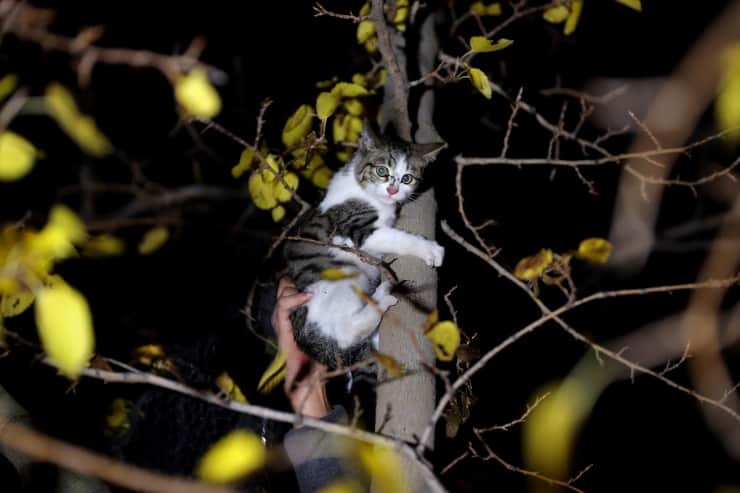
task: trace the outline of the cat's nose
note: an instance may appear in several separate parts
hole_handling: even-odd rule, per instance
[[[392,184],[388,186],[387,191],[390,196],[394,195],[398,192],[399,188],[398,185],[394,184]]]

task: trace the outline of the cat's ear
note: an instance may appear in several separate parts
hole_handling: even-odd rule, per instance
[[[447,147],[447,143],[426,143],[422,144],[412,144],[412,147],[415,154],[423,160],[425,164],[428,164],[435,160],[437,156],[443,149]]]
[[[368,150],[373,150],[378,148],[381,144],[381,140],[375,131],[370,121],[366,117],[363,122],[363,129],[360,138],[359,144],[361,149]]]

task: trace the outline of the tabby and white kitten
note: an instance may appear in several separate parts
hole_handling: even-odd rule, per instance
[[[412,255],[435,267],[442,265],[444,249],[434,241],[394,228],[399,205],[409,199],[420,183],[424,169],[442,148],[441,144],[410,144],[377,137],[367,124],[361,136],[358,149],[347,164],[333,176],[324,198],[317,208],[308,213],[297,229],[296,235],[315,242],[289,241],[284,250],[289,272],[298,289],[314,294],[309,302],[295,309],[291,315],[295,339],[299,347],[315,360],[333,369],[339,366],[347,366],[369,357],[372,337],[376,332],[384,312],[398,300],[391,295],[389,282],[381,280],[380,268],[361,260],[358,255],[329,245],[357,248],[377,259],[387,255]],[[329,268],[342,270],[348,277],[337,281],[321,280],[321,273]],[[372,296],[377,305],[367,304],[353,289],[354,285]]]

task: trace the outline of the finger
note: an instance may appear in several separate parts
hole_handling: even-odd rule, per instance
[[[280,311],[286,311],[303,304],[310,300],[312,296],[312,293],[296,292],[293,294],[283,296],[278,299],[277,308]]]

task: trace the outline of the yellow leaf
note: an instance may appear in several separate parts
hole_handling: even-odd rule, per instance
[[[583,6],[583,0],[572,0],[570,6],[570,12],[568,17],[566,20],[564,28],[564,33],[568,35],[572,34],[576,29]]]
[[[81,243],[86,237],[87,233],[84,225],[77,215],[65,206],[58,204],[53,206],[47,223],[39,233],[28,237],[29,249],[37,256],[43,258],[54,258],[59,259],[68,257],[75,253],[73,244]]]
[[[265,210],[269,210],[273,208],[277,205],[277,200],[274,193],[275,189],[272,183],[268,183],[264,173],[252,173],[248,182],[248,190],[252,198],[255,205],[259,208]],[[268,171],[268,172],[271,176],[272,172]]]
[[[564,4],[544,10],[543,17],[546,21],[554,24],[558,24],[564,22],[568,17],[570,10]]]
[[[270,392],[280,383],[284,380],[286,369],[286,362],[284,354],[279,351],[261,377],[257,387],[258,392],[262,394],[266,394]]]
[[[0,181],[15,181],[27,175],[33,167],[37,152],[36,148],[27,140],[23,137],[11,131],[3,131],[0,135]]]
[[[123,253],[125,249],[125,244],[121,239],[109,234],[102,234],[97,236],[89,238],[84,244],[82,248],[82,254],[89,257],[112,256],[119,255]]]
[[[332,177],[332,171],[328,167],[324,166],[314,172],[311,178],[312,183],[316,186],[323,189],[327,188]]]
[[[376,35],[376,28],[375,23],[371,20],[363,20],[358,24],[356,36],[359,44],[363,44],[367,42]]]
[[[435,353],[438,359],[442,361],[451,361],[454,357],[460,342],[460,333],[458,328],[453,321],[443,321],[436,324],[429,330],[425,334],[428,339],[433,343]]]
[[[73,96],[64,86],[55,82],[51,82],[47,87],[45,91],[45,103],[48,108],[51,115],[66,132],[70,133],[80,115],[77,105]]]
[[[617,2],[635,10],[639,12],[641,12],[642,11],[641,0],[616,0]]]
[[[121,398],[117,398],[112,401],[109,413],[105,420],[106,432],[108,435],[128,429],[130,427],[129,412],[132,406],[132,402]]]
[[[167,241],[169,237],[169,230],[165,227],[159,226],[151,229],[146,232],[137,247],[139,254],[144,255],[148,255],[160,249]]]
[[[387,371],[390,377],[395,378],[402,376],[404,374],[404,370],[402,366],[396,359],[391,356],[387,354],[375,351],[373,354],[374,359]]]
[[[271,210],[271,215],[274,222],[280,222],[284,217],[286,213],[286,209],[281,205],[278,205]]]
[[[102,157],[112,152],[113,148],[111,144],[105,136],[97,127],[94,120],[89,116],[80,113],[73,95],[61,84],[53,82],[48,85],[45,92],[45,102],[51,115],[59,125],[77,144],[83,151],[96,157]]]
[[[431,312],[430,312],[425,321],[423,325],[423,330],[426,334],[439,320],[439,312],[436,308]]]
[[[4,100],[8,96],[14,91],[17,86],[18,79],[15,74],[7,74],[0,79],[0,101]]]
[[[366,303],[372,305],[376,304],[376,301],[370,296],[366,293],[358,286],[353,284],[350,287],[357,296]]]
[[[475,1],[470,7],[470,11],[475,14],[479,16],[496,16],[500,15],[502,11],[500,3],[496,2],[489,5],[485,5],[482,1]]]
[[[344,107],[350,115],[357,116],[361,116],[364,112],[364,107],[362,102],[356,99],[351,99],[344,102]]]
[[[726,131],[732,131],[726,136],[733,141],[740,140],[740,43],[733,43],[725,50],[721,59],[724,65],[724,74],[719,87],[719,91],[715,101],[715,115],[717,123],[721,130]]]
[[[355,481],[346,479],[344,480],[335,480],[319,489],[317,493],[363,493],[367,489]]]
[[[521,280],[530,281],[539,278],[547,267],[553,262],[553,254],[551,249],[541,249],[538,253],[532,256],[521,259],[517,264],[514,271],[514,276]]]
[[[19,290],[14,293],[4,294],[0,302],[0,318],[5,317],[10,317],[18,315],[24,312],[33,302],[35,298],[33,291],[29,290]]]
[[[107,138],[97,127],[95,122],[92,117],[85,115],[80,115],[74,122],[71,130],[70,135],[85,152],[96,157],[103,157],[112,151],[112,145]]]
[[[233,177],[236,178],[240,177],[244,172],[248,170],[251,166],[256,154],[253,148],[247,146],[242,152],[240,156],[239,162],[232,168],[231,172]]]
[[[299,178],[295,173],[289,172],[284,175],[282,180],[275,180],[275,189],[274,194],[276,199],[280,202],[286,202],[290,201],[294,193],[298,187]],[[285,187],[287,183],[288,188]]]
[[[164,359],[166,355],[161,345],[153,344],[147,344],[137,347],[132,353],[134,358],[140,363],[147,366],[151,366],[156,360]]]
[[[333,141],[337,143],[345,141],[348,133],[349,119],[347,115],[339,115],[332,121],[332,133]]]
[[[492,52],[501,50],[513,44],[513,41],[505,38],[499,39],[495,44],[483,36],[473,36],[470,40],[470,46],[472,51],[477,52]]]
[[[404,475],[397,453],[391,448],[379,445],[375,446],[363,443],[357,446],[357,450],[359,461],[371,477],[374,487],[376,487],[378,493],[410,493]]]
[[[320,119],[325,120],[333,114],[340,102],[340,98],[339,95],[333,92],[321,92],[317,98],[316,107],[316,113]]]
[[[286,147],[291,147],[299,143],[308,133],[310,131],[313,118],[313,113],[312,109],[309,105],[303,104],[296,111],[287,121],[282,132],[282,141]]]
[[[216,379],[216,385],[227,395],[232,399],[239,402],[243,403],[247,403],[247,399],[237,384],[233,380],[230,375],[226,372],[222,372]]]
[[[76,379],[92,355],[94,347],[94,336],[90,311],[85,297],[80,293],[68,285],[62,283],[51,287],[39,289],[35,305],[35,316],[41,342],[52,363],[66,376],[71,379]]]
[[[359,96],[365,95],[369,94],[366,88],[360,85],[352,83],[344,82],[338,82],[332,89],[330,93],[341,98],[355,98]]]
[[[202,67],[196,67],[187,74],[179,77],[175,83],[175,97],[177,101],[186,112],[193,116],[207,118],[211,118],[215,116],[220,112],[222,103],[219,95],[215,88],[210,84],[206,70]]]
[[[471,82],[476,89],[488,99],[491,99],[492,94],[492,90],[489,81],[487,77],[480,69],[474,68],[469,68],[468,73],[470,77]]]
[[[582,241],[579,245],[577,256],[582,259],[596,263],[606,263],[612,251],[612,245],[606,239],[600,238],[589,238]]]
[[[408,16],[409,10],[409,4],[408,0],[396,0],[395,6],[395,12],[393,22],[400,31],[405,31],[405,22]]]
[[[348,273],[336,268],[329,268],[324,270],[320,274],[320,278],[324,280],[332,281],[336,281],[356,277],[358,272],[350,272]]]
[[[196,469],[196,475],[202,480],[213,483],[229,483],[253,472],[264,464],[266,457],[266,450],[260,438],[253,433],[243,430],[236,430],[223,437],[213,445],[201,459]]]
[[[351,79],[352,83],[363,86],[367,85],[366,84],[366,76],[360,73],[356,73],[354,74],[353,74]]]

